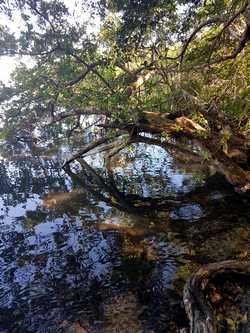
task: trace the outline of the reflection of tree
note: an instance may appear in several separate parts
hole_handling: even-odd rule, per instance
[[[64,178],[57,164],[45,159],[41,159],[37,157],[32,157],[28,160],[27,156],[25,159],[9,160],[5,159],[0,164],[0,195],[2,195],[2,200],[6,203],[4,204],[14,206],[19,203],[26,202],[32,193],[41,195],[52,189],[57,190],[58,188],[63,189],[61,188],[67,189]]]
[[[56,331],[56,326],[64,319],[67,313],[71,313],[73,320],[79,316],[78,312],[79,308],[84,308],[95,315],[109,288],[115,285],[129,288],[134,279],[134,273],[128,267],[140,272],[141,280],[145,274],[149,274],[154,265],[153,260],[148,257],[146,249],[139,244],[138,247],[143,249],[138,252],[132,251],[133,246],[128,250],[126,239],[131,239],[131,244],[135,244],[136,238],[143,239],[156,231],[154,228],[149,232],[141,227],[131,227],[121,226],[116,228],[112,223],[100,223],[104,219],[102,209],[95,203],[101,200],[116,208],[121,208],[125,205],[124,212],[142,212],[134,204],[134,198],[127,198],[124,194],[119,192],[113,183],[100,176],[89,166],[81,162],[84,169],[80,176],[72,173],[73,185],[79,190],[73,201],[76,206],[72,211],[73,215],[79,215],[79,207],[86,207],[86,214],[94,212],[93,227],[85,227],[84,215],[80,225],[71,221],[67,215],[62,218],[57,216],[70,212],[71,203],[68,195],[58,211],[45,211],[37,206],[36,211],[30,211],[26,207],[24,217],[16,218],[14,222],[24,227],[21,232],[11,231],[9,226],[6,233],[0,232],[1,244],[1,271],[0,275],[1,287],[5,292],[1,294],[1,300],[4,308],[9,307],[15,319],[15,323],[9,323],[10,311],[1,311],[1,328],[13,330],[37,331],[44,325],[50,324],[51,331]],[[6,185],[2,190],[3,204],[14,207],[26,202],[35,193],[43,197],[49,189],[60,195],[58,188],[62,190],[66,187],[64,178],[58,174],[56,166],[35,160],[34,164],[17,161],[1,164],[3,179]],[[48,168],[48,173],[44,173],[43,167]],[[151,260],[150,266],[145,264]],[[56,183],[60,181],[62,185]]]
[[[183,269],[191,263],[196,263],[191,267],[197,267],[202,260],[214,260],[214,256],[207,257],[209,245],[213,254],[215,246],[221,251],[227,248],[225,242],[231,244],[234,237],[242,240],[234,243],[224,255],[224,259],[229,259],[240,253],[250,237],[246,234],[243,239],[244,223],[240,229],[237,217],[239,209],[246,212],[245,206],[237,196],[233,195],[230,188],[224,188],[230,196],[226,201],[211,201],[209,196],[218,186],[218,177],[207,182],[205,188],[198,188],[187,194],[183,194],[176,197],[146,198],[122,191],[117,184],[117,180],[112,174],[97,171],[84,161],[79,160],[82,169],[78,173],[69,168],[65,169],[73,184],[72,189],[65,193],[67,176],[61,174],[53,162],[36,159],[32,162],[8,162],[0,164],[2,175],[1,180],[4,185],[1,190],[4,205],[14,206],[27,201],[35,193],[44,198],[60,198],[58,206],[46,209],[38,207],[33,211],[25,210],[24,217],[14,219],[16,225],[22,225],[23,229],[16,231],[13,226],[6,225],[0,232],[0,281],[1,285],[0,294],[1,311],[0,316],[0,328],[12,331],[38,332],[42,329],[48,330],[48,324],[52,332],[56,332],[58,326],[65,318],[74,321],[81,316],[94,319],[102,315],[100,304],[107,306],[105,316],[114,309],[109,302],[113,300],[113,296],[132,291],[134,300],[139,308],[143,305],[146,309],[142,314],[143,326],[146,321],[150,328],[170,331],[171,321],[177,321],[177,316],[183,319],[184,312],[181,308],[181,295],[176,294],[171,285],[179,266]],[[189,202],[201,202],[208,215],[194,222],[181,220],[169,223],[168,210]],[[160,211],[165,213],[165,217],[156,216]],[[113,216],[118,217],[118,223],[114,224]],[[166,314],[166,307],[174,310]],[[190,268],[184,278],[193,272]],[[99,202],[107,203],[104,209]],[[15,318],[12,325],[9,318]],[[47,174],[42,168],[48,168]],[[220,261],[221,255],[215,258]],[[78,212],[82,208],[84,213]],[[48,190],[54,193],[47,194]],[[218,215],[220,219],[216,222]]]
[[[127,194],[118,189],[118,187],[112,173],[109,172],[106,178],[99,173],[90,166],[86,161],[82,159],[77,159],[82,168],[81,173],[74,173],[67,164],[64,169],[71,178],[73,182],[76,186],[81,186],[87,189],[99,199],[104,201],[110,205],[117,208],[121,210],[128,211],[132,213],[145,214],[150,214],[154,213],[158,209],[167,210],[170,206],[174,204],[174,200],[167,200],[172,198],[155,198],[145,197],[145,198],[135,194]]]
[[[155,265],[155,258],[148,253],[146,244],[138,244],[137,250],[134,242],[129,243],[126,239],[132,235],[123,234],[116,230],[106,229],[108,230],[90,229],[71,224],[67,219],[55,219],[52,224],[58,226],[45,234],[33,228],[23,233],[11,232],[0,234],[1,243],[3,247],[0,251],[2,260],[0,276],[1,284],[1,303],[4,310],[7,306],[12,311],[0,311],[1,324],[0,328],[6,328],[10,332],[16,330],[28,332],[39,332],[43,327],[45,332],[49,326],[51,332],[56,332],[59,325],[65,318],[73,321],[86,315],[98,318],[101,304],[110,296],[119,294],[119,290],[126,290],[135,289],[135,297],[137,297],[137,288],[148,275],[148,282]],[[10,314],[15,321],[9,322]]]
[[[189,145],[189,154],[180,143],[177,150],[175,144],[169,142],[163,141],[158,137],[150,137],[140,135],[130,138],[124,137],[123,140],[119,139],[113,144],[101,141],[98,149],[91,146],[87,146],[82,150],[83,157],[106,151],[104,160],[106,168],[113,176],[122,191],[131,191],[142,194],[145,190],[148,196],[162,196],[168,193],[175,193],[190,190],[194,184],[193,174],[198,182],[197,172],[201,180],[205,177],[208,172],[207,165],[204,164],[202,156],[198,153],[199,147],[191,143]],[[77,154],[72,156],[65,164],[69,164],[74,160],[79,159],[81,155]],[[193,151],[193,159],[191,164],[189,157],[191,151]],[[185,178],[189,178],[189,186],[183,182]],[[179,185],[174,180],[175,174],[179,179]],[[180,172],[180,168],[188,170],[187,172]],[[116,171],[117,167],[122,169],[120,173]],[[191,166],[187,168],[188,163]]]
[[[206,209],[206,208],[214,205],[216,201],[216,195],[219,198],[236,198],[233,200],[241,200],[233,190],[232,186],[225,181],[224,177],[217,174],[209,177],[199,186],[193,187],[191,186],[188,193],[173,193],[169,192],[167,196],[155,197],[145,197],[128,191],[129,187],[125,189],[121,185],[122,181],[116,175],[112,169],[108,170],[105,172],[93,168],[83,159],[77,159],[81,166],[81,172],[73,172],[68,164],[65,166],[65,170],[72,180],[75,186],[79,186],[90,192],[99,200],[105,201],[110,206],[115,207],[123,211],[127,211],[134,214],[149,216],[160,216],[161,213],[166,217],[169,211],[184,206],[197,204],[202,208]],[[218,191],[218,183],[220,187],[220,191]],[[136,181],[141,182],[141,177],[140,179]],[[201,212],[202,216],[202,209],[199,208]],[[160,181],[162,176],[160,174]]]
[[[78,309],[85,308],[89,311],[97,305],[90,301],[92,284],[95,284],[96,293],[101,293],[102,281],[109,279],[109,273],[118,255],[116,248],[119,246],[119,242],[111,242],[103,237],[101,233],[85,232],[80,231],[75,228],[67,229],[63,228],[54,234],[43,236],[31,231],[27,236],[14,232],[0,235],[1,243],[5,247],[1,252],[1,269],[0,275],[1,285],[1,308],[10,308],[16,323],[9,323],[10,313],[1,310],[0,318],[1,322],[0,327],[13,331],[15,326],[28,332],[38,332],[42,325],[52,325],[51,329],[54,333],[61,322],[69,312],[76,317]],[[77,310],[71,309],[73,301]],[[99,287],[94,280],[100,280]],[[33,237],[33,244],[28,242]],[[47,311],[52,311],[51,316]],[[74,243],[70,242],[74,238]]]

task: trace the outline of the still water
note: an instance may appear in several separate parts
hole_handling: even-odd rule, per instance
[[[71,168],[64,171],[61,167],[62,161],[57,157],[34,156],[2,158],[0,164],[0,333],[21,332],[70,332],[77,321],[90,333],[94,332],[145,333],[177,332],[188,326],[182,302],[182,290],[187,277],[203,264],[216,261],[249,257],[250,217],[249,200],[236,195],[217,173],[206,181],[205,173],[199,168],[188,170],[179,165],[160,147],[143,144],[134,144],[113,159],[113,174],[105,169],[103,155],[87,157],[85,162],[73,164]]]

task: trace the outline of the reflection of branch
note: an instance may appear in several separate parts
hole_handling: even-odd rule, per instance
[[[67,165],[74,161],[75,160],[79,158],[86,153],[100,145],[107,142],[108,140],[108,138],[107,137],[103,137],[87,145],[80,151],[74,155],[68,160],[67,160],[63,166],[63,168]]]
[[[71,170],[68,164],[64,168],[65,171],[72,179],[77,185],[81,185],[83,188],[87,190],[94,195],[94,196],[103,201],[109,203],[109,201],[100,191],[96,191],[93,186],[94,185],[89,185],[84,177],[81,177],[73,172]]]
[[[81,177],[77,174],[73,173],[68,165],[65,166],[65,172],[78,184],[82,186],[99,199],[118,209],[132,213],[139,214],[152,214],[155,210],[160,209],[165,211],[171,206],[175,206],[178,202],[172,198],[145,198],[138,195],[130,194],[126,194],[118,190],[117,186],[113,178],[112,179],[108,178],[109,182],[100,175],[83,159],[76,160],[81,164],[85,176]],[[97,190],[95,185],[98,186]],[[104,195],[105,192],[108,195]]]
[[[75,124],[73,126],[68,132],[67,137],[70,138],[75,130],[79,128],[80,128],[81,124],[80,123],[80,117],[79,115]]]
[[[107,203],[112,206],[121,210],[137,214],[141,214],[154,215],[156,211],[163,211],[167,212],[171,208],[180,206],[180,203],[190,203],[197,202],[202,206],[207,205],[207,199],[202,195],[206,191],[206,195],[212,191],[211,182],[208,182],[205,190],[201,187],[192,191],[187,194],[181,194],[177,196],[164,196],[159,198],[143,197],[139,195],[126,193],[118,189],[116,182],[112,174],[108,173],[108,177],[104,177],[101,175],[94,169],[83,159],[76,159],[82,167],[82,174],[76,174],[71,171],[69,164],[65,165],[65,171],[74,179],[76,184],[80,184],[84,188],[92,193],[97,198]],[[147,138],[139,138],[134,142],[144,142],[148,144],[153,144],[164,147],[164,143],[162,144],[157,140]],[[218,184],[218,180],[216,177],[216,185]],[[200,162],[198,166],[202,166]]]
[[[94,169],[90,167],[88,163],[83,159],[78,159],[77,161],[79,162],[83,169],[86,169],[92,176],[96,184],[98,184],[103,190],[111,195],[111,197],[115,198],[118,202],[120,204],[124,207],[124,208],[129,209],[133,208],[130,203],[126,201],[124,194],[119,191],[116,186],[112,186],[115,184],[113,184],[110,186],[108,185],[100,175],[98,175]]]
[[[94,169],[90,167],[86,161],[82,159],[78,159],[78,162],[81,164],[82,168],[86,175],[86,179],[72,172],[68,164],[64,168],[66,173],[71,177],[76,180],[76,182],[82,186],[93,194],[99,199],[107,203],[111,206],[127,211],[133,212],[137,209],[128,201],[126,199],[123,193],[120,192],[116,187],[110,186],[106,183],[104,179],[99,175],[98,175]],[[93,185],[94,184],[88,184],[88,180],[97,185],[98,185],[97,191]],[[109,194],[110,198],[104,195],[103,192]],[[89,173],[90,177],[87,176]]]
[[[147,229],[142,228],[128,227],[129,226],[118,225],[110,223],[95,223],[95,227],[100,231],[117,231],[122,234],[129,237],[138,237],[147,236],[150,234]],[[151,229],[150,230],[152,234],[156,231]]]
[[[96,125],[104,119],[102,118],[98,118],[97,120],[87,126],[82,129],[85,130],[86,130]]]

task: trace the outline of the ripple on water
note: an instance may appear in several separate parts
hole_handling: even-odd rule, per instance
[[[203,215],[203,211],[202,207],[198,204],[187,204],[179,207],[170,211],[170,217],[174,220],[183,219],[191,222],[192,221],[200,219]]]
[[[160,332],[176,332],[186,324],[181,303],[182,296],[173,283],[180,270],[187,278],[186,262],[191,263],[199,246],[194,249],[195,241],[192,237],[200,218],[206,216],[206,209],[194,201],[187,203],[175,201],[175,208],[170,209],[171,222],[168,218],[168,210],[162,214],[125,209],[117,209],[117,198],[105,196],[101,197],[102,189],[92,181],[89,173],[79,173],[81,179],[85,181],[84,186],[64,173],[54,161],[36,159],[34,163],[27,159],[23,161],[10,162],[6,160],[0,164],[0,223],[0,331],[5,333],[22,332],[60,332],[64,320],[74,324],[78,319],[85,323],[90,333],[99,332],[111,332],[117,329],[119,333]],[[190,173],[182,173],[173,165],[173,161],[163,150],[143,145],[137,145],[132,152],[124,151],[114,166],[114,179],[126,193],[157,197],[188,192],[196,186]],[[219,239],[213,237],[203,242],[200,250],[203,256],[211,244],[217,244]],[[200,223],[198,236],[204,238],[208,230]],[[98,156],[98,161],[91,157],[93,164],[98,167],[103,160]],[[42,204],[46,198],[53,199],[47,207]],[[242,247],[248,241],[244,239],[240,243]],[[106,175],[104,171],[97,168],[99,173]],[[226,227],[231,228],[230,220]],[[217,192],[216,199],[221,199]],[[109,186],[115,185],[110,181]]]

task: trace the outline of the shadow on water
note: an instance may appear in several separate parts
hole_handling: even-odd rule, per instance
[[[55,159],[37,157],[9,159],[1,159],[0,167],[0,332],[64,332],[66,320],[69,325],[78,321],[90,332],[114,332],[145,333],[177,332],[188,325],[182,303],[182,288],[188,276],[202,264],[220,260],[249,257],[250,213],[247,199],[242,199],[216,174],[206,180],[205,173],[199,169],[190,171],[177,165],[162,148],[143,144],[135,144],[113,159],[113,173],[105,169],[103,156],[89,157],[63,170]]]

